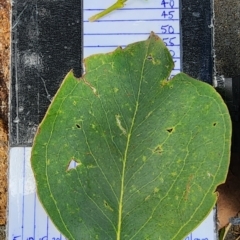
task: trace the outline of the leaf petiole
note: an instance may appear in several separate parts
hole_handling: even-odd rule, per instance
[[[89,18],[88,20],[92,22],[97,20],[110,13],[113,11],[124,7],[124,3],[128,0],[117,0],[117,2],[116,2],[112,5],[106,9],[99,13]]]

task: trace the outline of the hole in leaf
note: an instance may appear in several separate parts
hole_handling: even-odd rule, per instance
[[[171,132],[172,134],[173,128],[169,128],[167,130],[170,134]]]
[[[153,58],[150,54],[148,57],[147,55],[147,60],[151,61],[152,59],[153,61]]]
[[[81,126],[78,124],[76,124],[76,127],[79,129],[81,129]]]
[[[216,126],[218,124],[215,122],[214,121],[213,126]]]
[[[67,171],[69,171],[73,169],[76,169],[77,165],[78,166],[82,164],[76,161],[77,160],[72,159],[69,163],[67,169]]]

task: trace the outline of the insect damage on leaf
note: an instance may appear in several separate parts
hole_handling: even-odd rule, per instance
[[[122,134],[126,136],[127,135],[127,131],[126,130],[122,125],[120,118],[120,115],[115,115],[117,125],[121,131],[122,133]]]
[[[72,159],[69,163],[67,168],[67,172],[68,171],[72,169],[74,169],[78,166],[81,165],[81,162],[75,161],[77,160]]]

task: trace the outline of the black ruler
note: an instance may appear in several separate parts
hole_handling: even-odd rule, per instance
[[[17,0],[13,2],[12,21],[12,72],[11,95],[10,137],[10,142],[11,146],[31,146],[35,132],[39,123],[42,119],[51,101],[66,73],[73,69],[77,76],[81,76],[82,46],[82,2],[78,0],[60,0],[56,1],[36,0]]]

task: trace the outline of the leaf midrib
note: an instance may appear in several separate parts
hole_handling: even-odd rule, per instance
[[[134,125],[139,105],[139,100],[142,82],[143,80],[143,71],[145,66],[146,58],[147,57],[150,43],[148,43],[147,49],[142,66],[141,73],[140,83],[138,88],[138,92],[136,102],[135,110],[133,116],[132,123],[131,121],[131,126],[127,135],[127,141],[125,150],[124,155],[122,173],[121,181],[120,198],[119,203],[119,207],[118,214],[119,212],[118,218],[118,222],[117,231],[116,240],[121,240],[121,235],[122,217],[123,202],[124,188],[125,172],[127,156],[129,146],[131,137],[132,130]]]

